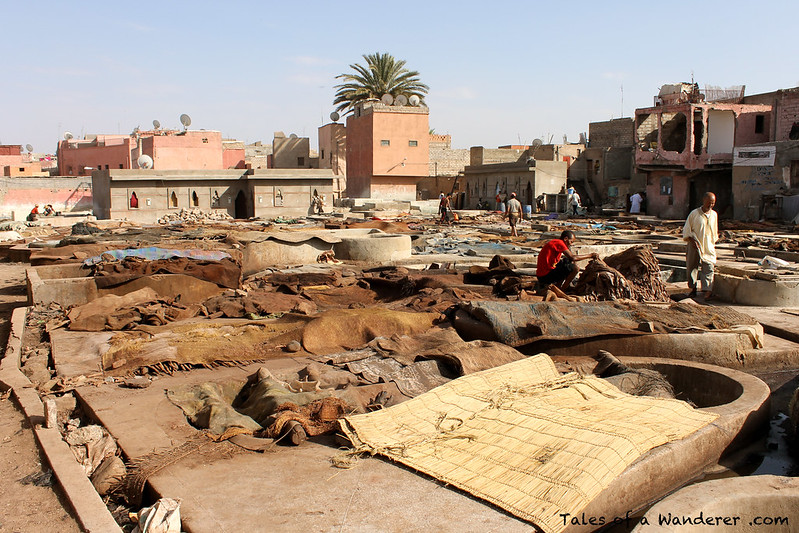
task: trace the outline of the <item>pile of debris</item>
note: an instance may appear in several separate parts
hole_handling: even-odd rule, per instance
[[[199,223],[211,221],[234,220],[227,212],[221,211],[212,211],[207,213],[198,208],[188,209],[184,208],[176,213],[169,213],[157,219],[159,224],[168,224],[180,222],[194,222]]]
[[[591,301],[600,301],[626,299],[631,299],[642,302],[669,302],[670,300],[660,273],[660,266],[649,245],[633,247],[619,253],[607,257],[604,261],[597,259],[591,261],[581,273],[574,287],[575,293],[584,296]]]

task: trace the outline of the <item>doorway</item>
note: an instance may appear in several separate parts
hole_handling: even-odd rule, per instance
[[[239,219],[245,219],[249,218],[249,212],[247,202],[247,198],[244,191],[239,191],[235,199],[235,213],[234,218]]]

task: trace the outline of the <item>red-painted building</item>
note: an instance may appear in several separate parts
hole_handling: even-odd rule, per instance
[[[152,168],[162,170],[220,170],[230,168],[244,168],[244,147],[229,143],[223,144],[220,132],[201,130],[180,131],[169,130],[137,131],[130,135],[102,135],[90,136],[82,140],[70,139],[61,141],[58,146],[59,175],[68,176],[90,176],[93,170],[139,169],[138,160],[141,155],[148,155],[152,160]]]

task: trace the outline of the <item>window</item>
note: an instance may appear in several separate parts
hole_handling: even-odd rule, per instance
[[[139,206],[138,198],[135,192],[136,191],[132,192],[129,201],[129,207],[135,209],[137,209]]]
[[[109,170],[109,166],[107,163],[105,166],[106,171],[107,170]]]
[[[418,145],[418,141],[416,140],[409,140],[408,143],[409,147],[417,147]]]
[[[297,165],[301,167],[305,165],[305,162],[304,157],[298,157],[297,160]]]
[[[321,160],[324,160],[325,157],[324,150],[323,148],[321,151]]]
[[[390,146],[390,140],[381,140],[380,143],[381,146]]]
[[[24,172],[25,168],[23,167],[19,167],[19,171],[22,172]]]
[[[756,134],[760,134],[764,133],[765,125],[765,115],[759,114],[755,116],[755,132]]]
[[[206,138],[202,138],[202,143],[206,143],[206,144],[208,143],[208,139]]]
[[[178,199],[176,194],[173,190],[170,196],[170,207],[175,208],[179,207],[178,206]]]
[[[199,207],[199,199],[197,194],[196,191],[194,191],[192,192],[191,201],[193,206],[195,207]]]
[[[123,169],[123,165],[121,162],[119,165],[119,169]]]
[[[790,188],[799,188],[799,160],[792,160],[791,162]]]

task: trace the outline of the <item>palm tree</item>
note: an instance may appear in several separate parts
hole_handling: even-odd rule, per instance
[[[379,98],[388,93],[394,97],[401,95],[408,97],[417,95],[422,103],[430,87],[420,82],[417,71],[410,71],[405,68],[406,61],[396,59],[388,53],[376,53],[361,56],[366,60],[366,66],[355,64],[349,66],[356,72],[352,74],[341,74],[336,77],[344,82],[334,87],[337,91],[333,104],[338,106],[336,111],[352,112],[356,104],[368,99]]]

